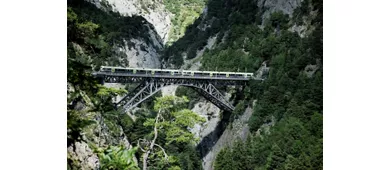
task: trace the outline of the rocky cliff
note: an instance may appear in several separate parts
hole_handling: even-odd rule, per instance
[[[81,90],[81,97],[83,100],[76,103],[72,103],[71,105],[74,105],[74,109],[80,113],[82,118],[89,121],[94,122],[82,129],[80,139],[73,143],[68,143],[67,151],[68,155],[67,154],[68,163],[71,162],[71,167],[79,169],[92,170],[99,169],[99,159],[97,155],[94,151],[94,149],[99,148],[104,148],[112,145],[116,146],[121,145],[128,149],[132,148],[132,147],[126,137],[121,126],[109,119],[103,117],[102,113],[98,112],[91,111],[93,105],[90,98]],[[68,84],[68,92],[72,93],[76,89],[70,84]]]
[[[162,4],[158,4],[147,1],[117,1],[91,1],[100,11],[95,9],[87,4],[79,2],[86,7],[74,7],[74,10],[78,10],[87,15],[87,18],[94,13],[100,16],[103,20],[97,20],[93,18],[99,16],[91,16],[92,20],[100,24],[104,25],[107,19],[116,22],[120,22],[124,20],[128,22],[134,22],[136,25],[131,26],[132,30],[121,30],[121,28],[114,28],[113,32],[109,33],[108,36],[120,33],[126,36],[117,36],[113,39],[118,43],[114,43],[113,47],[118,53],[123,54],[127,62],[123,65],[131,67],[160,68],[160,51],[163,50],[164,42],[168,39],[167,35],[170,28],[170,20],[169,16]],[[105,148],[110,145],[115,146],[121,145],[128,149],[133,148],[127,138],[122,127],[116,120],[104,115],[100,112],[92,111],[93,105],[88,96],[83,92],[82,99],[70,105],[74,105],[76,111],[82,113],[80,116],[84,119],[93,122],[81,130],[80,138],[76,142],[68,143],[68,160],[73,168],[89,170],[90,169],[99,169],[99,158],[93,149],[100,148]],[[76,46],[79,53],[85,53],[86,49],[74,42],[74,46]],[[105,84],[106,87],[125,88],[125,86],[120,84]],[[68,93],[75,93],[75,88],[72,84],[68,84]],[[109,12],[118,12],[120,17],[115,17]],[[109,56],[116,60],[120,56]],[[116,98],[117,102],[121,97],[120,96]],[[127,25],[133,23],[123,23]],[[132,31],[136,31],[136,33],[131,33]],[[130,34],[125,33],[130,32]]]
[[[171,26],[171,13],[164,7],[163,1],[155,0],[91,0],[97,7],[102,8],[102,7],[119,13],[124,16],[132,16],[136,15],[141,16],[147,20],[147,21],[153,25],[158,35],[161,39],[164,45],[168,39],[168,34],[170,30]],[[110,8],[106,8],[107,4]]]
[[[125,44],[117,47],[119,51],[123,51],[126,55],[129,62],[127,66],[132,67],[157,68],[160,68],[160,53],[164,45],[168,39],[168,34],[170,30],[171,26],[170,13],[166,10],[164,5],[162,1],[146,0],[141,1],[135,0],[91,0],[90,2],[96,5],[96,6],[104,11],[110,11],[117,12],[121,15],[126,17],[139,16],[143,17],[148,23],[148,27],[147,36],[152,40],[149,42],[144,41],[146,40],[140,39],[136,39],[132,38],[129,40],[123,40]]]

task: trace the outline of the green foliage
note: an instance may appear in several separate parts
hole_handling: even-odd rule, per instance
[[[157,124],[157,127],[161,128],[166,136],[166,145],[173,143],[171,142],[180,143],[188,143],[196,141],[192,133],[187,128],[193,128],[196,123],[200,123],[205,122],[205,119],[197,114],[188,109],[184,109],[188,100],[185,96],[181,97],[169,96],[155,98],[154,110],[157,112],[160,111],[165,121],[163,121]],[[145,121],[144,126],[155,126],[155,118],[150,118]]]
[[[149,157],[148,155],[148,168],[165,169],[174,169],[187,167],[187,169],[197,169],[200,167],[199,158],[194,146],[197,140],[189,130],[189,129],[194,127],[195,124],[205,122],[205,119],[190,110],[184,108],[187,106],[188,100],[185,96],[181,97],[171,96],[167,96],[163,97],[157,97],[154,103],[154,110],[158,115],[155,117],[147,117],[143,124],[146,127],[157,129],[158,136],[156,143],[162,145],[169,156],[167,162],[162,151],[153,151]],[[152,133],[146,134],[145,138],[150,140],[155,137],[156,133],[153,129]]]
[[[100,168],[104,170],[112,170],[123,169],[134,170],[138,170],[140,169],[134,161],[134,159],[133,161],[134,155],[138,148],[136,147],[131,149],[127,149],[123,147],[110,146],[110,147],[104,150],[100,148],[98,149],[97,150],[100,163]]]
[[[185,96],[187,97],[189,101],[188,104],[188,109],[192,109],[196,103],[200,101],[202,97],[194,90],[188,87],[182,86],[180,86],[176,89],[175,94],[175,95],[180,97]]]
[[[68,4],[68,48],[75,46],[70,44],[76,44],[82,48],[75,48],[75,55],[71,56],[76,60],[85,60],[84,64],[88,66],[93,66],[94,71],[103,65],[120,66],[126,66],[128,63],[125,52],[116,50],[112,47],[119,46],[123,46],[125,45],[123,40],[137,39],[141,39],[151,45],[155,45],[149,35],[149,28],[153,28],[142,16],[123,17],[118,13],[110,11],[105,12],[99,9],[94,5],[85,1],[70,1]],[[83,57],[81,59],[79,53],[81,53]],[[129,47],[133,46],[130,42]],[[68,49],[68,57],[70,53]]]
[[[109,97],[113,97],[119,95],[123,95],[127,93],[127,91],[123,89],[110,88],[100,85],[99,86],[99,92],[98,90],[97,95],[103,98]]]
[[[247,106],[247,102],[245,100],[241,100],[235,107],[235,108],[232,113],[232,117],[233,115],[236,119],[236,117],[243,114]]]
[[[231,167],[232,161],[230,161],[231,155],[230,156],[230,151],[226,149],[222,149],[222,150],[218,152],[217,156],[214,163],[214,169],[216,170],[220,170],[231,169],[232,165]]]
[[[266,22],[266,26],[271,26],[273,28],[277,28],[281,30],[285,30],[288,29],[288,23],[289,19],[288,15],[283,13],[284,12],[279,11],[277,12],[272,13],[267,23]],[[267,25],[268,24],[270,25]]]
[[[178,159],[181,169],[190,170],[197,170],[202,169],[201,159],[200,159],[199,155],[195,149],[195,147],[191,145],[187,145],[184,150],[183,152],[179,153],[178,158]]]
[[[286,15],[281,12],[272,13],[269,19],[262,21],[258,21],[261,17],[261,12],[256,14],[253,23],[237,22],[242,19],[243,12],[239,10],[247,9],[250,14],[250,8],[240,5],[235,0],[224,2],[216,0],[209,2],[209,10],[216,10],[217,6],[226,11],[230,11],[226,9],[232,4],[236,5],[231,9],[235,9],[239,12],[228,12],[229,17],[223,17],[228,15],[222,11],[214,12],[209,11],[209,15],[217,20],[224,20],[228,23],[232,22],[224,36],[218,35],[219,43],[215,48],[205,52],[201,61],[203,70],[234,71],[244,71],[253,72],[257,70],[264,61],[271,67],[267,78],[264,82],[250,81],[245,93],[247,99],[257,100],[253,113],[249,120],[249,125],[251,133],[257,133],[261,135],[248,142],[239,144],[229,148],[223,149],[218,155],[214,164],[214,169],[322,169],[322,75],[322,18],[322,2],[304,1],[301,7],[295,11],[291,21]],[[294,24],[298,24],[314,10],[318,10],[318,14],[311,21],[314,27],[313,32],[306,37],[302,38],[296,33],[287,30]],[[307,76],[304,70],[308,64],[314,64],[319,67],[312,76]],[[240,102],[231,116],[238,115],[244,103]],[[260,127],[273,125],[269,133],[265,132],[267,128]],[[264,29],[259,29],[255,24],[263,23]],[[246,155],[241,159],[235,155]],[[188,37],[197,40],[193,34]],[[226,31],[220,28],[220,33]],[[243,7],[237,10],[238,6]]]
[[[285,157],[281,149],[277,146],[279,145],[273,145],[271,149],[271,152],[267,159],[266,165],[266,169],[268,170],[281,169],[285,160]]]
[[[210,0],[207,4],[207,10],[206,21],[214,20],[211,22],[201,22],[202,18],[203,17],[199,17],[193,24],[188,26],[184,36],[175,42],[165,50],[164,54],[163,59],[169,61],[177,67],[181,66],[183,63],[183,59],[181,56],[181,52],[186,52],[188,60],[195,57],[196,51],[202,49],[207,43],[207,39],[215,35],[219,32],[223,33],[231,27],[235,25],[243,25],[249,24],[255,21],[255,15],[257,12],[257,6],[255,1],[251,0],[243,0],[239,1],[233,0]],[[197,26],[200,26],[200,24],[205,24],[200,27],[205,27],[205,31],[200,31]],[[207,27],[206,24],[210,26],[211,27]],[[230,14],[234,14],[231,17]]]
[[[169,45],[170,45],[178,39],[182,37],[183,36],[188,25],[192,24],[200,15],[205,5],[205,0],[163,0],[164,4],[169,11],[173,14],[174,14],[171,19],[173,26],[170,30],[169,35],[169,39],[167,43]]]
[[[240,141],[236,143],[232,148],[226,148],[218,153],[214,166],[215,170],[222,169],[239,169],[322,169],[322,139],[318,139],[316,136],[320,134],[313,134],[305,127],[303,122],[296,118],[292,117],[283,118],[280,122],[279,122],[271,129],[270,134],[263,134],[252,139],[248,139],[245,143]]]
[[[113,97],[126,93],[126,91],[109,88],[99,85],[99,81],[91,75],[92,71],[97,69],[102,65],[123,66],[127,66],[126,56],[123,52],[119,52],[113,48],[116,45],[123,43],[123,38],[144,37],[148,40],[147,33],[147,27],[141,23],[145,21],[139,17],[122,17],[117,13],[107,13],[97,8],[88,2],[84,1],[69,1],[67,11],[67,79],[68,85],[67,118],[68,146],[79,140],[82,140],[81,135],[85,132],[86,128],[93,128],[97,114],[102,114],[101,121],[107,125],[110,135],[120,138],[120,124],[126,127],[124,131],[128,133],[129,129],[133,124],[132,120],[128,117],[123,117],[114,110]],[[128,161],[135,150],[127,151],[113,147],[103,154],[107,156],[101,157],[102,169],[138,169],[135,165]],[[68,165],[70,169],[79,169],[77,161],[68,156]],[[138,31],[143,31],[143,34]]]
[[[67,140],[68,145],[69,145],[75,141],[80,141],[81,139],[81,133],[83,129],[89,125],[90,125],[96,122],[89,119],[89,117],[84,116],[85,112],[73,110],[68,110],[67,113]]]
[[[96,24],[89,21],[81,23],[76,23],[76,26],[79,31],[80,29],[81,36],[85,36],[88,37],[93,36],[95,32],[99,26]]]

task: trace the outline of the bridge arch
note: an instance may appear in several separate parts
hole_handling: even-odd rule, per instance
[[[155,94],[163,88],[172,85],[183,86],[192,88],[200,94],[219,108],[226,111],[233,112],[234,108],[226,99],[224,95],[211,83],[199,82],[183,81],[179,80],[171,81],[166,81],[158,79],[150,79],[144,81],[131,92],[127,95],[120,101],[117,103],[117,107],[123,112],[127,112],[135,107]]]

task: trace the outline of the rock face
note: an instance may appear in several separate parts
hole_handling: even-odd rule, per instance
[[[90,148],[87,143],[83,142],[77,142],[73,145],[72,145],[67,148],[68,153],[68,157],[71,157],[76,160],[74,161],[80,162],[79,167],[82,169],[98,169],[99,165],[99,159],[96,154],[94,154],[92,150]]]
[[[221,119],[220,118],[220,109],[214,105],[210,102],[206,101],[201,101],[197,103],[196,103],[192,111],[199,114],[201,116],[205,118],[206,118],[206,122],[202,124],[196,124],[194,128],[190,130],[194,135],[202,140],[205,136],[209,135],[210,133],[214,131],[218,123]]]
[[[126,137],[123,131],[122,127],[111,121],[103,118],[100,112],[90,112],[91,107],[91,102],[88,96],[81,92],[80,93],[84,101],[75,103],[75,109],[79,111],[82,117],[88,120],[92,120],[93,123],[83,128],[81,135],[81,139],[73,143],[68,143],[67,152],[69,161],[70,159],[73,164],[73,167],[76,167],[80,169],[90,170],[99,168],[99,159],[96,153],[93,152],[93,150],[89,144],[93,144],[98,147],[104,148],[110,145],[121,145],[129,149],[132,147]],[[74,87],[68,83],[68,91],[73,91]]]
[[[111,11],[118,12],[124,16],[129,16],[138,15],[144,17],[147,21],[153,25],[159,36],[164,44],[168,41],[168,34],[170,30],[171,26],[171,13],[164,7],[163,1],[151,0],[92,0],[90,1],[100,8],[104,3],[108,3],[111,7]]]
[[[206,49],[213,49],[214,46],[216,42],[217,36],[213,36],[215,37],[210,37],[207,42],[207,45],[201,50],[197,51],[196,57],[192,59],[187,60],[186,57],[186,55],[183,56],[184,60],[184,64],[181,67],[181,69],[190,70],[199,70],[201,66],[201,62],[200,61],[203,54]]]
[[[141,8],[142,4],[148,1],[124,0],[107,0],[109,1],[92,0],[91,2],[104,11],[107,10],[111,10],[125,16],[139,15],[144,17],[150,23],[145,23],[148,27],[148,41],[143,39],[137,39],[123,40],[125,45],[123,46],[116,46],[117,50],[122,51],[127,55],[128,65],[130,67],[160,68],[160,56],[159,52],[163,49],[163,44],[167,39],[167,33],[169,32],[170,24],[170,18],[168,13],[164,12],[164,7],[157,3],[155,7],[149,6],[146,8]],[[68,159],[72,160],[76,167],[87,170],[99,168],[99,160],[97,156],[93,151],[89,144],[93,144],[99,147],[106,147],[110,145],[122,145],[129,149],[132,147],[126,137],[121,127],[115,123],[103,118],[101,114],[96,112],[88,114],[88,119],[96,122],[88,126],[83,129],[82,140],[69,145],[67,149],[68,151]],[[113,83],[105,84],[106,87],[124,88],[124,85]],[[82,103],[77,103],[76,106],[81,110],[87,110],[88,106]],[[116,97],[116,102],[118,102],[123,96]],[[108,9],[105,3],[107,3],[111,6]],[[72,89],[71,85],[68,85],[71,91]],[[144,11],[146,10],[150,11],[147,13]]]
[[[255,73],[256,78],[260,78],[265,79],[267,75],[269,72],[270,67],[267,67],[267,66],[266,62],[263,62],[261,66]]]
[[[272,12],[281,11],[284,13],[290,15],[288,16],[292,16],[294,9],[298,7],[301,4],[302,0],[258,0],[257,3],[258,8],[259,6],[259,10],[264,10],[263,16],[262,17],[264,22],[264,19],[269,17]]]
[[[290,29],[289,27],[289,31],[293,32],[297,32],[300,37],[302,38],[306,36],[307,32],[307,26],[305,25],[298,25],[294,24]]]
[[[118,50],[123,52],[127,55],[128,65],[130,67],[155,68],[160,68],[160,51],[162,51],[164,45],[168,39],[168,34],[170,30],[171,25],[170,16],[171,15],[165,8],[162,1],[146,0],[138,1],[140,0],[89,0],[93,4],[104,11],[110,10],[114,12],[118,12],[120,15],[129,17],[137,15],[143,17],[149,23],[144,23],[149,29],[148,34],[148,38],[152,41],[148,42],[142,39],[135,39],[133,38],[129,41],[123,40],[125,45],[116,47]]]
[[[306,66],[304,70],[304,74],[308,77],[311,78],[320,67],[318,67],[322,64],[320,64],[320,60],[317,60],[315,65],[310,64]]]
[[[144,41],[135,39],[131,39],[131,41],[129,41],[135,45],[129,47],[129,43],[125,41],[125,46],[123,47],[118,47],[118,50],[121,51],[125,52],[128,62],[129,60],[128,67],[145,68],[159,68],[161,64],[160,63],[159,57],[158,50],[161,50],[161,46],[155,46],[148,44]]]
[[[161,89],[162,93],[162,96],[173,95],[175,95],[175,92],[178,86],[176,85],[172,85],[165,87]]]
[[[123,130],[120,126],[110,122],[106,122],[101,116],[100,113],[95,113],[95,123],[86,127],[85,132],[82,137],[84,141],[76,142],[67,147],[68,154],[68,158],[71,158],[76,164],[75,166],[85,170],[94,169],[98,169],[99,165],[99,160],[98,156],[94,153],[92,149],[87,143],[93,143],[99,147],[106,147],[110,145],[122,145],[129,149],[132,147],[123,132]]]
[[[231,123],[231,127],[227,127],[219,138],[215,143],[208,153],[203,157],[203,162],[202,164],[204,169],[207,170],[213,169],[213,163],[218,153],[222,148],[232,146],[235,141],[238,140],[245,140],[250,132],[249,127],[247,123],[253,112],[252,108],[248,107],[243,114],[236,119]]]

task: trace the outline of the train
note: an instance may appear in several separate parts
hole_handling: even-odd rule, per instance
[[[166,76],[175,76],[196,77],[216,77],[237,78],[249,78],[253,77],[253,73],[239,72],[225,72],[209,71],[205,71],[183,70],[161,69],[138,68],[113,67],[109,66],[108,66],[101,66],[100,71],[101,72],[119,73],[134,74],[140,74]]]

